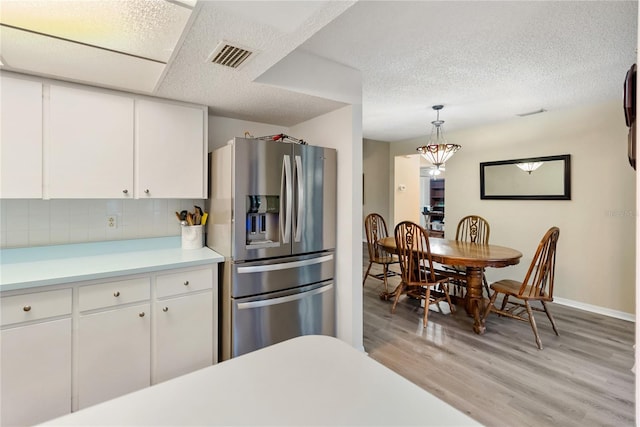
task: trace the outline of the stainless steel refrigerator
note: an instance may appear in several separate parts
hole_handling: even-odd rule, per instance
[[[334,149],[262,139],[236,138],[227,145],[212,152],[210,162],[210,197],[208,201],[207,245],[225,257],[225,262],[221,267],[220,321],[221,359],[225,360],[297,336],[311,334],[335,335],[335,292],[334,287],[336,224],[337,157]]]

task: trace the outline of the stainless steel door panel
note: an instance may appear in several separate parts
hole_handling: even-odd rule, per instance
[[[333,251],[316,254],[293,257],[289,257],[271,260],[233,264],[231,296],[237,298],[274,292],[328,280],[334,278],[335,263]]]
[[[284,172],[291,171],[291,144],[274,141],[240,138],[234,138],[234,203],[234,224],[233,259],[237,261],[251,260],[290,255],[291,251],[290,226],[288,231],[284,229],[279,230],[280,243],[265,247],[247,247],[247,230],[246,217],[248,210],[248,196],[260,195],[265,196],[280,196],[279,224],[281,228],[285,227],[285,222],[291,223],[290,210],[287,212],[287,204],[292,204],[292,172]],[[286,236],[290,242],[284,242]]]
[[[297,254],[335,249],[337,204],[336,200],[337,184],[337,155],[336,150],[327,148],[302,145],[293,145],[293,186],[296,194],[294,198],[293,209],[293,254]]]
[[[298,288],[291,291],[279,292],[260,297],[245,298],[233,301],[232,316],[232,358],[291,338],[303,335],[318,334],[335,336],[335,292],[333,283],[329,281],[317,285]]]

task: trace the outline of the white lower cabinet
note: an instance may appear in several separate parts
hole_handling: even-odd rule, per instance
[[[72,321],[71,317],[72,297],[71,289],[61,290],[2,297],[2,329],[0,336],[0,425],[30,425],[42,422],[71,412],[72,376]]]
[[[156,302],[154,308],[154,314],[156,322],[155,352],[156,358],[155,376],[153,380],[154,384],[213,364],[213,299],[211,290],[203,293],[172,298]]]
[[[218,312],[214,308],[213,285],[214,279],[211,267],[163,274],[156,277],[154,310],[155,330],[153,353],[155,357],[152,382],[156,383],[214,364],[214,346],[213,313]]]
[[[119,308],[102,312],[80,316],[78,330],[78,405],[79,409],[146,387],[150,385],[150,329],[151,321],[149,313],[150,304],[146,303],[123,308]]]
[[[0,425],[32,425],[78,410],[216,363],[217,359],[217,264],[205,266],[159,271],[107,280],[55,286],[63,289],[43,288],[0,295],[1,342],[0,379]]]

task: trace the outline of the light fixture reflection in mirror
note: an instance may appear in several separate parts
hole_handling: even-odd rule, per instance
[[[517,163],[516,166],[530,175],[530,174],[541,166],[545,162],[526,162],[524,163]]]
[[[533,158],[506,160],[480,163],[480,185],[481,199],[543,200],[570,200],[570,155],[559,155]],[[522,173],[521,169],[528,173]]]

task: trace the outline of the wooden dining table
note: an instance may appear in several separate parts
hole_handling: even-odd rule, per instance
[[[465,242],[440,238],[430,237],[429,244],[433,262],[449,265],[464,266],[466,271],[467,293],[464,301],[466,312],[474,318],[473,330],[478,334],[484,334],[486,329],[482,317],[485,307],[485,301],[482,294],[483,290],[482,281],[484,267],[504,267],[518,264],[523,254],[515,249],[502,246]],[[377,242],[388,251],[394,253],[396,252],[396,243],[394,237],[386,237]]]

